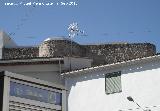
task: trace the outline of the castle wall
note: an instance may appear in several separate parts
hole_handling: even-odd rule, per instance
[[[3,48],[3,59],[21,59],[30,58],[34,58],[39,57],[38,52],[39,52],[38,47],[22,47],[18,48]]]
[[[132,44],[110,44],[94,45],[87,45],[83,46],[86,47],[88,52],[86,53],[86,57],[87,56],[93,59],[93,65],[102,64],[107,64],[119,62],[130,60],[138,58],[140,58],[155,55],[156,53],[156,49],[155,45],[148,43],[134,43]]]
[[[67,39],[61,40],[55,39],[57,40],[49,40],[45,41],[37,47],[28,47],[8,48],[3,48],[3,59],[19,59],[17,58],[23,59],[27,58],[46,57],[66,57],[70,56],[75,57],[87,57],[94,60],[93,61],[92,66],[107,64],[108,64],[125,61],[143,57],[152,56],[156,54],[156,49],[155,45],[148,43],[130,43],[132,44],[126,43],[109,44],[89,45],[81,45],[73,41],[71,43],[71,41]],[[72,50],[71,48],[72,46]]]
[[[42,57],[58,57],[71,56],[69,55],[73,56],[84,57],[86,52],[86,49],[84,47],[73,41],[72,42],[68,40],[48,40],[50,41],[46,41],[42,43],[39,47],[39,56]],[[72,54],[71,51],[71,49],[72,50]],[[71,48],[72,46],[72,49]]]

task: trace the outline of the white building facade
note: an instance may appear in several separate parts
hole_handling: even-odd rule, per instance
[[[160,99],[159,101],[160,95],[160,56],[156,55],[156,56],[133,60],[125,62],[118,63],[89,68],[85,69],[62,74],[65,78],[65,83],[68,90],[68,111],[151,111],[160,111]],[[131,97],[130,96],[134,99],[134,102],[127,99],[127,97]],[[137,102],[140,106],[136,105]]]

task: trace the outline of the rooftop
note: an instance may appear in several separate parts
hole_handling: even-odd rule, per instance
[[[42,58],[38,58],[26,59],[21,59],[7,60],[0,60],[0,66],[4,66],[17,65],[24,65],[39,64],[57,64],[62,63],[60,64],[64,63],[63,59],[64,61],[64,58],[52,58],[40,57]]]
[[[126,61],[119,62],[105,65],[102,65],[94,67],[87,68],[73,71],[60,74],[63,76],[68,76],[82,74],[89,73],[87,72],[100,71],[106,69],[110,69],[117,68],[123,66],[127,66],[136,64],[141,63],[147,63],[145,62],[149,63],[148,62],[160,60],[160,55],[156,55],[152,56],[140,58],[135,59]]]

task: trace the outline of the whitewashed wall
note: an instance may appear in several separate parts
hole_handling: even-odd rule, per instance
[[[3,33],[0,29],[0,59],[2,59],[2,54],[3,48],[2,50],[3,46]]]
[[[16,47],[17,46],[15,42],[7,35],[4,31],[0,30],[0,59],[2,59],[2,54],[3,56],[2,52],[3,54],[2,50],[3,52],[3,47]]]
[[[160,111],[160,63],[156,62],[143,65],[131,66],[121,68],[113,70],[98,72],[76,76],[68,77],[65,82],[66,82],[66,86],[69,90],[68,95],[68,110],[71,111],[132,111],[143,111],[137,107],[134,103],[127,100],[127,96],[132,96],[136,102],[137,101],[144,109],[147,109],[147,107],[153,111]],[[122,92],[108,95],[105,94],[105,74],[109,72],[113,72],[115,71],[122,71],[121,81],[122,83]]]
[[[16,47],[17,45],[16,44],[5,32],[1,31],[0,32],[0,45],[1,49],[3,47],[11,48],[9,47]]]

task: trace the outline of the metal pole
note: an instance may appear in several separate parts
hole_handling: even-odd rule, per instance
[[[71,59],[73,50],[72,49],[72,43],[73,45],[72,41],[73,43],[72,38],[73,38],[79,34],[77,33],[84,33],[84,31],[80,31],[78,27],[78,24],[76,22],[72,22],[74,23],[70,24],[68,28],[69,32],[69,36],[71,43],[70,56],[70,68],[69,68],[71,72],[72,68],[72,64],[71,61],[72,63]]]
[[[129,97],[127,97],[128,100],[135,103],[136,105],[144,111],[152,111],[149,109],[146,110],[144,109],[136,102],[134,100],[130,95]]]
[[[72,56],[72,37],[70,37],[71,45],[70,49],[71,47],[70,52],[70,67],[69,69],[71,72],[72,68],[71,58]]]
[[[147,111],[141,107],[137,102],[133,101],[136,105],[144,111]]]
[[[61,60],[59,60],[59,69],[60,75],[62,71],[60,70],[62,70],[61,67]]]

